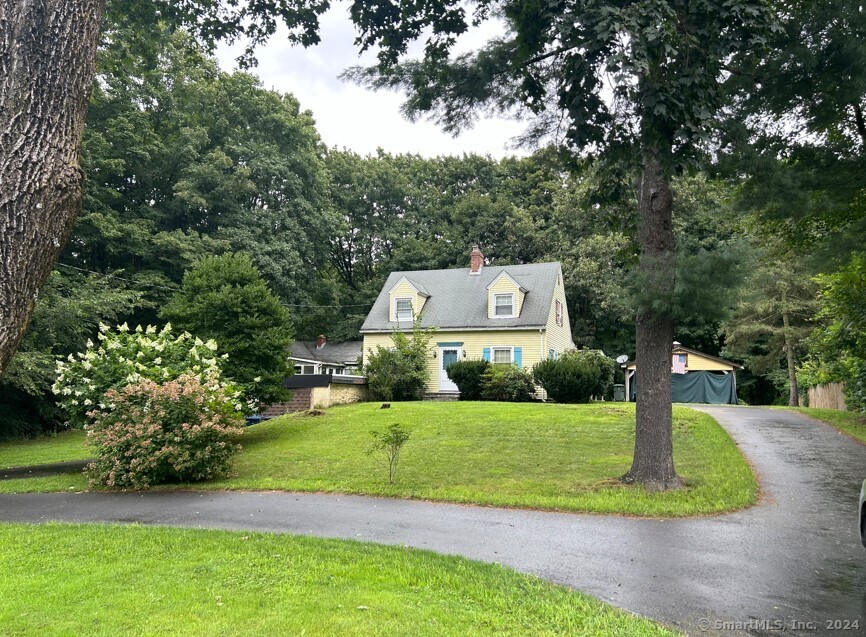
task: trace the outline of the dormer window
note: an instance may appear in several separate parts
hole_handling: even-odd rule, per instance
[[[412,298],[397,298],[395,301],[395,316],[397,321],[412,321],[413,317]]]
[[[514,294],[494,294],[494,317],[499,318],[510,318],[514,316]]]

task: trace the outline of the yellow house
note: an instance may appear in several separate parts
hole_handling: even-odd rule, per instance
[[[487,267],[480,249],[475,246],[470,257],[470,268],[457,269],[393,272],[386,282],[360,331],[363,336],[363,363],[378,346],[393,347],[392,333],[396,331],[410,332],[416,315],[422,327],[435,328],[428,365],[429,377],[427,389],[428,393],[458,393],[457,387],[447,376],[445,369],[451,362],[467,359],[485,359],[497,364],[514,364],[529,369],[539,361],[556,356],[574,347],[566,305],[561,266],[558,262]]]

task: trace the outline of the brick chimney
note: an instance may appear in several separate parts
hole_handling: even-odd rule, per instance
[[[321,334],[317,337],[316,344],[316,348],[317,350],[323,348],[326,343],[327,339],[326,339],[325,335]]]
[[[470,255],[470,275],[478,275],[483,267],[484,261],[484,256],[476,243]]]

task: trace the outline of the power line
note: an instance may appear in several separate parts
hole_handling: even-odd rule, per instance
[[[313,305],[291,304],[283,304],[287,307],[310,308],[337,308],[360,307],[372,307],[373,303],[368,303],[364,304],[357,304],[335,305]]]
[[[92,274],[104,277],[131,283],[140,286],[158,288],[176,292],[180,288],[174,287],[170,287],[157,284],[148,283],[125,278],[114,275],[88,270],[74,266],[58,262],[57,265],[84,273]]]
[[[180,289],[177,287],[172,287],[144,282],[81,268],[58,262],[56,265],[81,272],[127,282],[138,286],[142,286],[167,290],[175,292]],[[372,307],[373,303],[366,303],[364,304],[326,305],[294,304],[282,304],[290,308],[334,308],[338,309],[354,307]]]

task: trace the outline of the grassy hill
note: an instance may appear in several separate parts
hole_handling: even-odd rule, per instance
[[[365,403],[333,408],[318,416],[297,413],[247,428],[232,478],[172,488],[309,491],[353,493],[506,506],[658,516],[677,516],[713,513],[745,507],[754,502],[757,490],[755,479],[735,444],[713,418],[686,408],[674,408],[674,443],[676,467],[687,486],[672,493],[647,493],[643,488],[622,486],[617,479],[629,469],[633,449],[634,405],[618,403],[584,405],[413,402],[392,404],[391,409],[380,409],[379,403]],[[365,453],[372,441],[371,430],[383,430],[395,422],[412,433],[404,448],[395,483],[389,485],[386,471],[377,458]],[[73,476],[0,482],[1,491],[86,489],[83,476]]]

